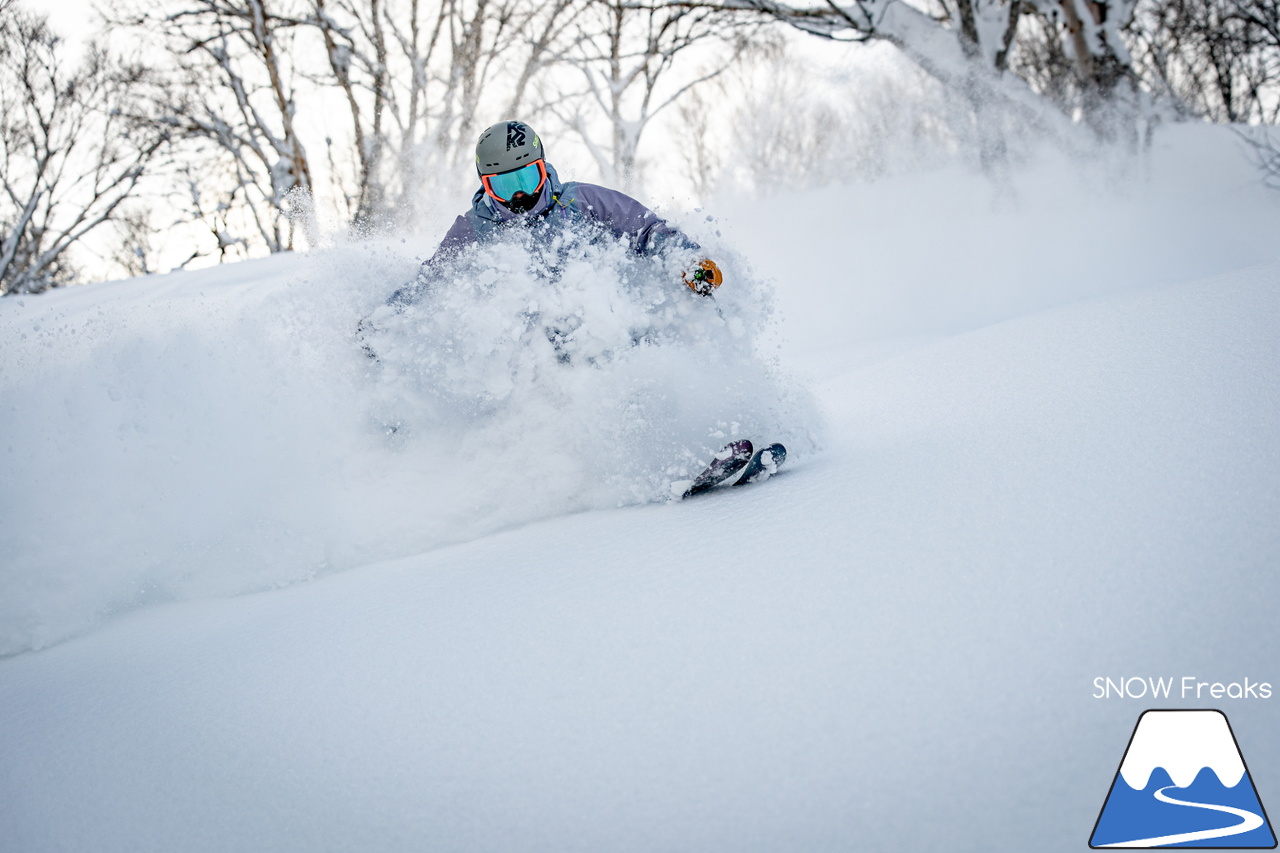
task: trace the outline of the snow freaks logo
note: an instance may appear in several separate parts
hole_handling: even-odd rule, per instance
[[[1275,848],[1278,844],[1225,714],[1216,710],[1147,710],[1139,719],[1091,835],[1090,848],[1152,848],[1173,846],[1199,848]]]

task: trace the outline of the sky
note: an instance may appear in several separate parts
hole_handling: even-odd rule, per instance
[[[92,37],[100,22],[100,17],[95,10],[95,3],[90,0],[53,0],[49,7],[43,7],[49,12],[50,21],[56,32],[66,37],[69,41],[83,43]],[[25,5],[32,9],[41,9],[41,5],[25,0]]]

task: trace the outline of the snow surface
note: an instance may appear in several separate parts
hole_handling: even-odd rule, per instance
[[[629,286],[653,295],[648,272],[603,255],[554,286],[538,316],[585,311],[569,367],[527,315],[537,280],[494,263],[464,280],[487,308],[476,318],[444,299],[469,356],[452,362],[441,340],[412,340],[439,312],[378,333],[392,343],[380,366],[358,354],[351,327],[411,274],[416,247],[375,244],[0,302],[6,361],[0,373],[0,645],[0,850],[1082,850],[1143,703],[1091,698],[1095,676],[1153,675],[1280,682],[1276,668],[1280,490],[1280,197],[1260,188],[1228,136],[1203,127],[1162,130],[1149,157],[1100,169],[1047,158],[992,183],[955,170],[734,205],[720,242],[707,222],[690,225],[731,267],[715,316],[688,299],[613,323]],[[678,473],[698,447],[734,433],[790,428],[799,447],[783,473],[766,484],[674,504],[660,501],[651,472]],[[1224,702],[1263,802],[1280,790],[1280,733],[1273,699]],[[647,464],[628,469],[627,416],[657,425],[662,441],[640,447]],[[637,323],[660,343],[623,353]],[[468,402],[459,408],[432,396],[442,380]]]

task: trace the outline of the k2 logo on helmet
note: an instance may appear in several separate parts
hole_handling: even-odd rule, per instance
[[[507,137],[506,146],[507,150],[525,145],[526,135],[524,130],[519,123],[513,122],[509,122],[507,126]]]
[[[1216,710],[1146,710],[1139,719],[1091,835],[1090,848],[1148,848],[1169,847],[1256,849],[1275,848],[1278,844],[1225,714]]]

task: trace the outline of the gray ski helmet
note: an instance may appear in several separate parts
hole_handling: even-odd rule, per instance
[[[516,120],[505,120],[492,125],[481,133],[476,148],[476,161],[478,174],[487,175],[511,171],[544,157],[543,145],[534,130],[523,122]]]

